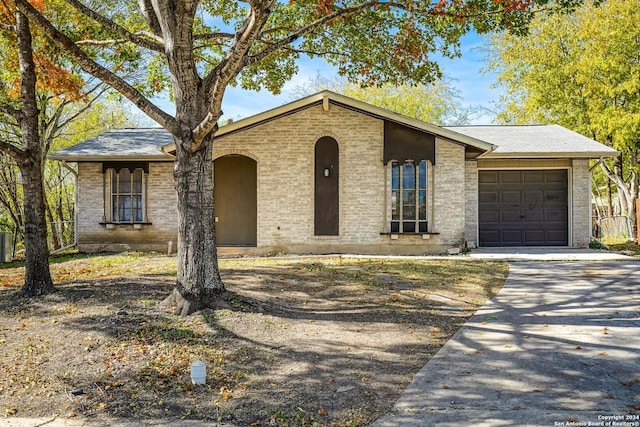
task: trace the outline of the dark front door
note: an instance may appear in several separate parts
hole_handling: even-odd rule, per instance
[[[214,161],[214,198],[216,222],[216,241],[219,246],[257,246],[257,179],[256,162],[248,157],[236,155],[220,157]]]
[[[315,235],[339,235],[339,151],[337,141],[330,137],[323,137],[318,140],[315,146],[315,166],[314,170],[315,182],[315,201],[314,230]]]
[[[479,170],[479,246],[568,246],[568,182],[566,169],[556,170]]]

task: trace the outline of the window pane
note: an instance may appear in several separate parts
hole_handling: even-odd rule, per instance
[[[416,220],[416,201],[415,197],[416,197],[415,190],[403,190],[402,211],[402,215],[403,219],[411,219]]]
[[[393,220],[398,220],[399,218],[399,211],[398,196],[399,192],[397,191],[392,191],[391,196],[391,206],[392,212],[391,210]]]
[[[120,222],[126,222],[131,220],[131,196],[120,195],[119,200],[119,218],[118,218]]]
[[[119,171],[119,185],[118,189],[120,194],[131,194],[131,174],[128,169],[124,168]]]
[[[133,176],[133,192],[137,194],[141,194],[142,192],[142,170],[140,169],[136,169]]]
[[[134,196],[133,199],[133,221],[137,221],[139,222],[143,221],[143,217],[142,212],[143,212],[142,205],[142,196]]]
[[[415,189],[415,168],[413,162],[407,162],[403,164],[402,179],[403,189]]]
[[[110,170],[111,174],[111,190],[112,194],[117,194],[117,177],[118,175],[115,170],[112,169]]]
[[[391,186],[392,190],[399,190],[399,167],[397,162],[392,162],[392,181]]]
[[[399,222],[397,221],[393,221],[395,222],[391,222],[391,232],[394,233],[399,233]]]
[[[427,231],[427,223],[426,221],[423,221],[419,222],[419,232],[424,233],[428,232]]]
[[[406,233],[411,233],[416,232],[415,227],[415,222],[403,222],[403,232]]]
[[[427,218],[427,211],[426,207],[427,195],[426,190],[420,190],[419,193],[418,207],[419,215],[419,219],[422,220],[426,220]]]
[[[420,162],[419,167],[418,175],[419,179],[419,189],[425,189],[426,191],[426,181],[427,183],[426,176],[426,160],[425,162],[424,160]]]

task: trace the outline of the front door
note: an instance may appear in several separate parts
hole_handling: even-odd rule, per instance
[[[257,165],[255,161],[247,157],[238,155],[228,155],[214,160],[214,202],[216,222],[216,240],[218,246],[257,246]]]
[[[323,137],[318,140],[315,146],[315,166],[314,170],[315,192],[314,235],[319,236],[323,235],[330,236],[335,236],[339,235],[339,149],[337,141],[330,137]]]

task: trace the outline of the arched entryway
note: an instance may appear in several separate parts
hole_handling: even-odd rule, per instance
[[[216,224],[216,240],[218,246],[257,246],[257,163],[253,159],[240,155],[227,155],[214,160],[214,197]]]

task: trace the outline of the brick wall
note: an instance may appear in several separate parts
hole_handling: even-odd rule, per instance
[[[465,233],[465,241],[470,243],[470,246],[478,246],[478,162],[474,161],[466,161],[465,164]]]
[[[112,229],[101,223],[105,221],[105,200],[110,195],[104,193],[102,167],[102,163],[79,163],[79,175],[77,191],[78,225],[78,244],[79,250],[84,252],[137,250],[148,251],[166,251],[169,240],[173,241],[175,251],[177,239],[177,223],[176,196],[173,185],[172,172],[172,162],[149,163],[149,174],[147,178],[147,214],[149,225],[145,224],[137,228],[132,225],[113,225]]]
[[[316,106],[216,139],[213,148],[214,159],[229,154],[248,156],[257,162],[257,247],[252,253],[281,251],[291,253],[325,253],[336,252],[402,254],[438,253],[464,242],[466,202],[464,147],[436,138],[436,164],[429,167],[429,230],[433,235],[405,235],[393,240],[388,233],[390,208],[388,189],[390,184],[389,167],[383,164],[384,121],[331,104],[330,111],[323,111],[322,106]],[[130,225],[116,225],[113,230],[99,224],[103,219],[103,183],[100,163],[84,163],[80,165],[79,200],[80,215],[79,228],[80,250],[166,250],[168,240],[176,241],[176,198],[173,186],[171,163],[151,163],[148,177],[147,206],[150,224],[137,229]],[[313,175],[315,142],[326,135],[338,141],[340,169],[340,227],[338,236],[314,236],[314,186]]]
[[[573,246],[578,247],[588,247],[590,241],[591,231],[591,186],[589,166],[589,160],[574,159],[572,167],[572,209],[573,225],[572,229],[573,233]]]
[[[388,220],[390,201],[387,194],[389,179],[388,167],[382,165],[384,121],[333,105],[327,113],[319,105],[258,126],[219,138],[214,145],[214,159],[229,154],[242,154],[257,161],[257,189],[258,219],[257,245],[265,251],[305,252],[423,253],[438,252],[462,242],[464,230],[464,147],[441,140],[436,141],[437,166],[432,169],[430,188],[432,195],[430,206],[430,231],[441,233],[425,239],[421,236],[401,236],[397,240],[384,233],[389,231]],[[338,142],[340,167],[340,227],[338,236],[314,236],[314,188],[313,175],[315,142],[323,136],[330,136]],[[456,216],[451,215],[451,208],[461,214]]]

